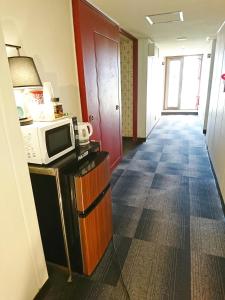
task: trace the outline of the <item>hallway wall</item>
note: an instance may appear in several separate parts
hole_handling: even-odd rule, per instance
[[[146,136],[148,136],[158,120],[161,116],[161,112],[163,107],[164,89],[165,67],[163,64],[164,59],[161,58],[156,56],[149,56],[148,59],[148,69],[147,92],[147,107],[146,116],[147,114],[146,123]]]
[[[79,90],[76,59],[73,32],[71,0],[41,0],[37,1],[33,0],[23,0],[19,1],[10,0],[6,1],[0,1],[0,20],[2,27],[5,43],[17,45],[21,45],[21,55],[25,55],[33,57],[42,81],[51,81],[56,97],[60,97],[60,100],[63,104],[64,111],[72,113],[76,115],[81,119],[81,114]],[[9,56],[18,55],[14,49],[7,48]]]
[[[207,57],[209,56],[207,55],[211,53],[204,53],[202,57],[202,61],[201,78],[200,82],[199,99],[198,114],[200,117],[202,124],[204,123],[205,112],[207,100],[207,96],[209,79],[209,74],[211,61],[211,57]]]
[[[215,52],[216,43],[216,39],[212,39],[211,52],[211,57],[209,58],[207,57],[210,52],[206,53],[205,52],[203,56],[202,69],[201,75],[200,94],[200,103],[198,111],[200,117],[202,122],[203,129],[205,132],[207,128],[209,109],[210,102],[212,83],[212,79],[214,66]]]
[[[149,45],[150,41],[147,39],[139,39],[138,42],[138,137],[142,138],[146,138],[151,130],[159,119],[161,115],[161,111],[163,106],[164,80],[164,66],[162,65],[163,59],[155,55],[156,56],[149,55]]]
[[[218,33],[217,38],[213,77],[211,94],[209,114],[207,130],[207,142],[210,155],[216,174],[221,191],[224,199],[225,199],[225,134],[225,82],[221,79],[221,75],[225,73],[225,24]]]
[[[4,42],[0,25],[0,68],[1,72],[0,81],[0,135],[1,139],[0,156],[1,175],[0,186],[0,234],[1,238],[0,245],[0,299],[9,300],[28,300],[33,299],[48,277],[44,255],[41,240],[36,212],[31,185],[28,168],[25,156],[24,147],[21,134],[13,92]]]

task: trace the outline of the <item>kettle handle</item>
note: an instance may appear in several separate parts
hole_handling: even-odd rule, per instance
[[[92,123],[87,122],[87,127],[89,127],[89,138],[93,133],[93,128],[91,124]]]

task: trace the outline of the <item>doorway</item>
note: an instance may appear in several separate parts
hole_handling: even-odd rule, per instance
[[[164,110],[198,110],[199,100],[200,84],[202,61],[202,55],[191,55],[187,56],[167,57],[166,60],[166,86],[165,93]]]
[[[121,94],[121,113],[122,127],[123,153],[125,155],[131,149],[136,142],[137,138],[137,39],[122,29],[120,29],[120,54]]]

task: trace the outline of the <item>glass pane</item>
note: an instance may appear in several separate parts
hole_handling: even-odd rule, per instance
[[[186,56],[188,57],[184,57],[183,74],[182,83],[181,100],[180,109],[197,109],[197,103],[199,91],[200,70],[201,64],[201,57],[197,56]]]
[[[170,108],[178,108],[179,100],[180,79],[180,72],[181,64],[181,60],[170,60],[168,66],[168,83],[167,102],[167,106]]]

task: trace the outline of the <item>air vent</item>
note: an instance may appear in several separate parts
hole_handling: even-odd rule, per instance
[[[158,14],[146,16],[147,21],[151,24],[149,25],[164,23],[176,22],[180,22],[184,21],[183,16],[183,12],[179,11],[177,12],[171,12]]]

